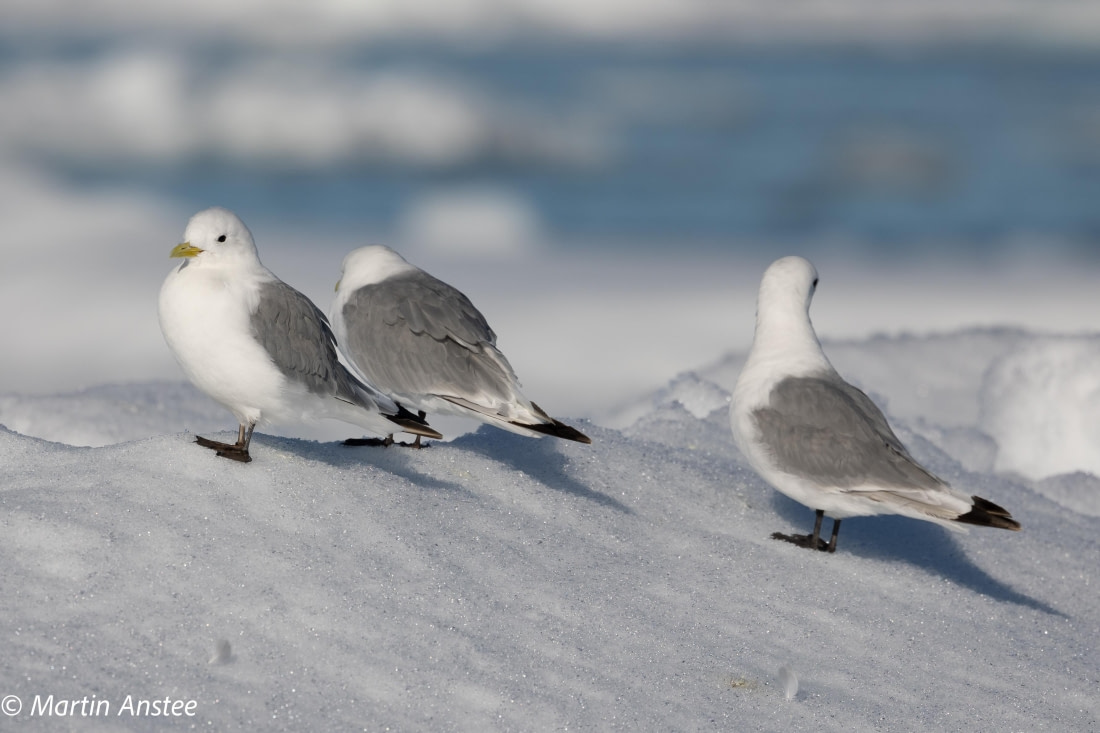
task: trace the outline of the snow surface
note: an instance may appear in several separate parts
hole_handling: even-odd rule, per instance
[[[227,414],[183,384],[151,383],[103,387],[52,397],[9,395],[0,406],[0,422],[101,447],[76,447],[0,430],[1,614],[6,665],[0,665],[0,695],[19,695],[24,723],[35,696],[109,701],[111,716],[67,720],[70,730],[146,727],[116,713],[127,697],[196,701],[195,716],[175,723],[210,730],[553,730],[1092,730],[1100,723],[1099,482],[1093,474],[1069,472],[1038,481],[993,471],[997,443],[977,426],[992,388],[984,386],[990,363],[1046,348],[1050,339],[1015,330],[975,330],[941,336],[878,338],[825,344],[839,370],[877,398],[916,457],[949,481],[1008,507],[1024,526],[1020,533],[978,529],[959,537],[930,524],[892,517],[848,520],[835,555],[816,554],[768,539],[772,531],[806,531],[813,513],[772,490],[748,468],[733,446],[727,421],[727,382],[744,356],[737,352],[677,378],[634,406],[632,423],[620,430],[583,422],[593,446],[527,439],[487,427],[421,451],[347,448],[337,443],[256,434],[251,465],[230,463],[191,443],[193,431],[227,427]]]
[[[1039,478],[1059,473],[1067,464],[1100,476],[1100,451],[1097,441],[1100,431],[1100,343],[1095,338],[1063,337],[1045,339],[1011,352],[994,363],[984,385],[982,398],[983,410],[981,425],[1000,446],[995,467],[1000,471],[1015,471],[1033,478]]]

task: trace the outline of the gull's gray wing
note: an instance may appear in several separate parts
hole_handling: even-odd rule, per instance
[[[767,405],[754,411],[753,416],[761,439],[780,470],[810,479],[818,483],[843,488],[873,486],[889,491],[940,489],[947,488],[943,482],[917,464],[892,431],[881,411],[863,392],[833,374],[816,377],[787,377],[773,388]]]
[[[258,304],[251,317],[251,329],[254,336],[266,350],[279,370],[290,379],[302,383],[311,392],[324,395],[332,395],[362,405],[362,393],[373,398],[372,391],[352,376],[338,360],[335,337],[325,316],[306,296],[278,279],[262,284]]]
[[[390,393],[449,396],[511,401],[514,395],[515,375],[508,361],[495,347],[496,336],[481,313],[460,291],[422,271],[415,271],[359,288],[350,295],[342,311],[347,331],[346,347],[355,364],[373,384]]]

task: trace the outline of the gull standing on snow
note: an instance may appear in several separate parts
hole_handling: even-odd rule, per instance
[[[785,535],[777,532],[771,536],[804,547],[834,552],[840,523],[844,517],[893,514],[931,521],[959,531],[969,524],[1017,530],[1021,528],[1008,511],[987,500],[957,491],[918,464],[895,436],[881,411],[863,392],[843,380],[824,355],[809,318],[809,306],[818,281],[817,271],[809,261],[795,256],[779,259],[766,270],[759,289],[755,333],[751,350],[734,389],[730,413],[733,434],[738,447],[758,473],[783,494],[817,511],[814,529],[811,535]],[[827,545],[819,536],[824,515],[834,518],[831,538]]]
[[[238,441],[233,445],[196,437],[199,444],[216,450],[218,455],[244,462],[250,461],[249,444],[256,424],[322,417],[338,418],[383,436],[398,428],[418,435],[439,438],[440,434],[373,388],[357,379],[339,362],[333,335],[326,318],[305,295],[285,284],[261,264],[250,232],[237,215],[217,206],[194,215],[188,223],[183,241],[169,255],[184,261],[167,276],[159,295],[159,320],[164,337],[187,376],[201,390],[231,411],[239,421]]]
[[[483,316],[463,293],[412,265],[394,251],[384,246],[367,246],[351,252],[344,260],[330,315],[340,348],[348,360],[373,384],[397,402],[422,412],[442,412],[476,418],[489,424],[528,436],[549,435],[585,443],[592,442],[583,433],[553,418],[522,394],[515,372],[496,346],[496,337]]]

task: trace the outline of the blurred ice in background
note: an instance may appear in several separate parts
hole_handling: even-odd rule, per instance
[[[369,242],[385,242],[463,290],[485,311],[531,395],[556,415],[604,418],[630,399],[750,342],[757,279],[768,261],[791,252],[812,257],[823,275],[814,321],[826,339],[1004,324],[1052,333],[1096,331],[1100,321],[1100,9],[1075,2],[898,3],[665,0],[260,3],[65,1],[0,5],[0,247],[0,392],[52,394],[99,384],[182,379],[158,332],[154,300],[189,215],[215,203],[235,210],[253,228],[264,263],[326,310],[344,253]]]

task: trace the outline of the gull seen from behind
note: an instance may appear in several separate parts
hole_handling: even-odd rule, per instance
[[[550,416],[522,393],[517,377],[503,353],[496,347],[496,336],[481,313],[462,292],[407,262],[401,255],[384,246],[368,246],[353,251],[345,257],[330,314],[337,340],[345,357],[371,383],[401,405],[425,413],[438,412],[475,418],[494,426],[529,436],[549,435],[583,443],[592,442],[582,433]]]
[[[778,491],[815,510],[816,522],[810,535],[787,535],[776,532],[772,537],[817,550],[835,552],[840,523],[845,517],[895,514],[933,522],[958,531],[966,524],[1017,530],[1021,528],[1007,510],[981,497],[968,495],[953,488],[916,462],[892,431],[880,409],[862,391],[843,380],[824,355],[809,317],[809,307],[818,282],[817,272],[809,261],[795,256],[778,259],[765,272],[759,289],[754,342],[734,389],[730,413],[734,441],[756,471]],[[828,544],[819,536],[824,515],[833,518],[832,534]]]

